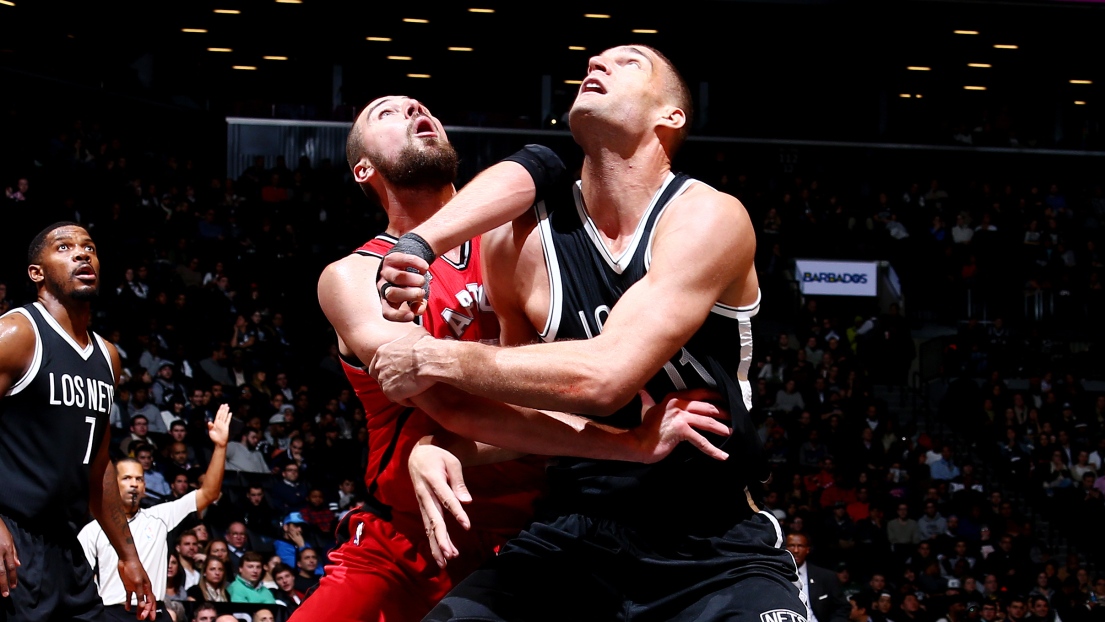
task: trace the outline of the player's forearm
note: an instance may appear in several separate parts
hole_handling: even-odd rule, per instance
[[[490,444],[468,439],[446,430],[441,430],[430,437],[433,444],[450,452],[466,467],[470,467],[503,462],[523,457],[527,453],[508,450]]]
[[[137,560],[138,558],[125,509],[117,488],[115,467],[109,463],[104,471],[102,482],[98,486],[94,481],[90,496],[90,512],[98,522],[121,561]]]
[[[415,346],[419,374],[456,387],[466,392],[499,401],[534,408],[606,416],[628,403],[643,383],[635,381],[638,374],[625,366],[625,356],[617,357],[605,354],[606,350],[598,340],[573,341],[515,347],[495,347],[477,343],[430,339],[421,339]]]
[[[525,168],[515,162],[500,162],[484,171],[466,185],[440,210],[431,218],[412,230],[428,242],[436,255],[440,255],[470,239],[518,217],[533,205],[536,194],[536,188],[533,180]]]
[[[622,430],[599,424],[583,417],[562,412],[549,412],[511,405],[468,394],[453,387],[438,385],[412,399],[418,406],[447,430],[459,436],[509,451],[525,454],[552,455],[566,455],[584,458],[635,461],[642,460],[643,450],[635,436]],[[490,451],[485,447],[466,446],[453,452],[465,465],[493,461],[477,455],[477,451]]]
[[[224,479],[227,449],[225,445],[215,445],[210,462],[204,476],[204,482],[197,494],[197,511],[202,511],[219,498],[222,483]]]

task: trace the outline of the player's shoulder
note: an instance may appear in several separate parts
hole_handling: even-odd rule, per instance
[[[320,276],[320,288],[325,281],[331,285],[351,278],[363,278],[366,270],[375,270],[381,261],[380,255],[352,253],[330,263],[324,268]]]
[[[6,351],[10,352],[15,349],[33,347],[37,332],[33,321],[22,307],[11,311],[0,317],[0,352]]]
[[[687,188],[672,200],[665,212],[659,226],[664,227],[692,227],[706,231],[722,227],[732,227],[741,231],[752,225],[747,211],[739,199],[697,180],[690,180]]]

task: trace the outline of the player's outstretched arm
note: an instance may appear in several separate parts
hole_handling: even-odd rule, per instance
[[[217,500],[221,493],[221,488],[225,472],[226,455],[229,438],[229,425],[231,418],[231,413],[228,404],[221,404],[215,416],[214,421],[207,424],[210,439],[215,446],[205,474],[203,484],[197,492],[196,501],[197,512],[201,512]]]
[[[541,199],[546,189],[564,180],[564,165],[552,151],[540,145],[528,145],[516,153],[482,172],[466,185],[440,210],[409,233],[401,237],[393,250],[386,255],[378,276],[377,285],[385,302],[382,309],[384,317],[392,321],[410,321],[425,310],[424,292],[425,274],[435,257],[480,234],[495,228],[516,218]]]
[[[510,451],[547,455],[568,455],[587,458],[638,461],[652,460],[658,453],[655,437],[646,439],[601,425],[583,417],[564,413],[549,413],[530,408],[515,407],[496,400],[474,397],[448,385],[439,385],[402,401],[407,404],[417,406],[447,429],[467,438],[475,439]],[[352,255],[332,264],[325,269],[319,283],[319,298],[322,309],[337,333],[342,345],[363,361],[370,361],[381,345],[397,338],[426,335],[425,331],[412,324],[386,321],[380,312],[381,302],[371,285],[379,260],[370,256]],[[707,415],[675,430],[683,435],[679,440],[687,440],[698,434],[695,428],[713,431],[723,427]],[[706,404],[703,413],[716,408]],[[670,452],[672,445],[660,450]]]
[[[612,413],[629,402],[640,388],[668,362],[700,327],[717,301],[727,294],[741,289],[752,268],[755,246],[754,232],[745,210],[735,198],[704,187],[694,187],[673,202],[658,225],[652,249],[652,263],[646,276],[629,288],[610,312],[601,333],[592,339],[499,348],[476,343],[440,340],[416,336],[379,348],[371,370],[389,397],[401,400],[428,381],[448,383],[467,392],[496,400],[532,407],[602,415]],[[693,202],[693,208],[677,209],[678,203]]]

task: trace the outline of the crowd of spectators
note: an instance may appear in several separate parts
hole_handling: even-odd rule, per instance
[[[1013,318],[1024,292],[1045,291],[1064,299],[1054,315],[1075,323],[1100,309],[1100,260],[1095,246],[1105,214],[1102,192],[977,184],[916,183],[875,193],[872,201],[793,176],[757,181],[722,166],[689,171],[744,200],[759,235],[757,264],[766,300],[757,327],[752,379],[759,431],[773,469],[765,504],[788,532],[807,535],[811,562],[833,569],[856,622],[962,622],[972,619],[1048,622],[1099,617],[1105,582],[1089,563],[1094,544],[1060,562],[998,482],[1032,482],[1015,490],[1035,506],[1050,506],[1087,519],[1101,515],[1101,459],[1105,401],[1081,389],[1085,368],[1028,356],[1047,337],[1021,314],[1013,320],[970,318],[947,292],[972,289],[979,304]],[[129,149],[129,138],[110,127],[78,122],[42,142],[38,165],[25,175],[0,170],[6,208],[36,215],[39,226],[61,218],[86,223],[100,247],[103,284],[94,328],[120,348],[125,373],[111,415],[114,457],[135,456],[145,467],[150,503],[178,498],[196,486],[210,456],[205,424],[220,403],[230,403],[234,414],[223,498],[173,532],[170,598],[190,603],[237,601],[293,609],[323,569],[339,517],[364,499],[365,414],[344,378],[333,335],[318,311],[314,288],[320,268],[381,230],[381,215],[327,162],[316,167],[305,157],[292,169],[280,158],[268,169],[262,157],[235,180],[212,175],[219,153],[188,159],[159,150]],[[797,297],[793,285],[794,257],[843,255],[890,259],[901,274],[907,303],[885,308]],[[943,416],[956,421],[953,435],[942,435],[903,405],[918,351],[912,333],[921,310],[938,319],[964,319],[961,334],[942,351]],[[3,235],[8,256],[0,267],[0,311],[28,301],[19,250],[35,232],[12,226]],[[1021,392],[1004,380],[1023,376],[1038,380]]]

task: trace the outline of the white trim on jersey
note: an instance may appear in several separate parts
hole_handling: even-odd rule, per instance
[[[70,334],[64,330],[56,320],[45,308],[42,304],[36,301],[32,304],[39,310],[46,321],[53,329],[60,336],[71,345],[71,346],[83,359],[87,361],[94,350],[93,342],[91,337],[87,346],[82,349]]]
[[[622,274],[632,259],[643,235],[643,231],[650,214],[655,207],[659,199],[669,184],[676,176],[670,172],[658,190],[657,190],[638,224],[633,237],[627,247],[616,260],[603,241],[597,227],[591,219],[584,204],[581,189],[581,181],[577,181],[573,187],[573,193],[578,213],[583,225],[584,230],[593,243],[600,251],[608,266],[618,274]]]
[[[766,516],[772,524],[775,529],[777,537],[775,548],[783,548],[783,544],[784,540],[781,526],[777,519],[771,511],[761,510],[758,512]]]
[[[14,308],[9,313],[18,313],[25,316],[30,323],[35,335],[35,343],[34,352],[31,363],[24,375],[16,382],[12,385],[5,395],[9,396],[16,395],[29,386],[36,376],[41,365],[43,353],[42,338],[37,324],[29,312],[23,308]]]
[[[541,201],[534,206],[537,218],[537,223],[550,284],[550,302],[546,325],[539,335],[544,342],[551,342],[556,340],[557,332],[561,321],[563,301],[563,293],[558,259],[553,242],[551,227],[545,202]]]
[[[102,352],[106,360],[113,381],[117,381],[118,377],[115,370],[108,350],[104,341],[99,335],[92,331],[92,335],[99,345]]]
[[[703,183],[691,178],[686,178],[682,186],[672,195],[670,200],[660,207],[660,211],[657,215],[648,239],[644,259],[644,267],[646,272],[650,269],[653,243],[659,223],[664,213],[673,200],[679,196],[688,189],[691,184],[696,183]]]
[[[465,242],[459,247],[460,251],[460,255],[459,262],[454,262],[445,255],[444,254],[439,257],[441,259],[458,270],[464,270],[468,267],[471,256],[471,240]]]

